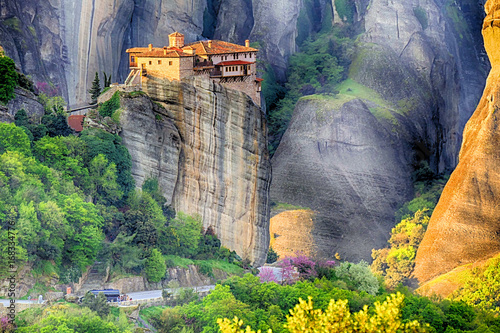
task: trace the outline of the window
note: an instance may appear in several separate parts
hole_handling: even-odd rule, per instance
[[[252,53],[251,54],[250,52],[249,57],[252,58]]]
[[[169,61],[169,66],[173,65],[172,64],[172,61]]]
[[[239,54],[235,54],[235,59],[239,59]]]
[[[135,62],[135,57],[133,56],[131,56],[131,62]]]
[[[247,58],[247,54],[246,53],[244,54],[245,58]]]
[[[162,61],[160,60],[158,60],[158,65],[161,65]]]
[[[149,61],[149,65],[152,65],[152,61]]]

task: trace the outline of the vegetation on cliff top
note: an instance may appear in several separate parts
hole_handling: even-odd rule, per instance
[[[272,69],[268,68],[264,76],[263,87],[264,95],[268,109],[269,135],[269,145],[271,153],[275,151],[287,127],[292,115],[295,104],[300,97],[315,94],[334,94],[336,84],[345,79],[353,50],[353,41],[346,37],[348,32],[337,26],[320,32],[304,40],[301,46],[301,50],[290,57],[289,61],[288,80],[283,87],[276,83]]]

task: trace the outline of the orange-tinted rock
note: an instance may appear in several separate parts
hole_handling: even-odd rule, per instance
[[[270,223],[270,233],[271,237],[270,244],[282,260],[287,256],[294,256],[298,252],[308,256],[313,256],[316,252],[314,240],[312,231],[314,226],[313,223],[314,212],[312,210],[302,209],[296,210],[288,210],[280,213],[271,218]]]
[[[500,50],[497,46],[500,42],[500,0],[488,0],[485,6],[487,14],[483,27],[483,35],[487,52],[492,66],[483,95],[477,108],[464,130],[464,139],[460,153],[458,165],[451,177],[431,218],[428,229],[417,253],[414,275],[422,282],[426,282],[459,266],[491,257],[500,251],[500,128]]]

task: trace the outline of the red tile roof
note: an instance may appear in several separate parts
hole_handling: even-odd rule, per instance
[[[167,58],[191,57],[195,56],[189,53],[183,52],[183,50],[175,47],[171,47],[167,48],[167,52],[165,53],[163,48],[154,48],[150,52],[148,48],[136,48],[126,49],[126,53],[134,53],[136,56],[141,57]]]
[[[255,62],[251,62],[239,60],[234,60],[230,61],[225,61],[215,64],[216,66],[219,65],[225,66],[238,65],[243,65],[252,64]]]
[[[256,78],[257,83],[258,82],[261,82],[265,80],[261,78]]]
[[[85,117],[85,115],[70,115],[67,120],[68,122],[68,126],[70,127],[77,132],[81,132],[83,129],[83,121]]]
[[[230,53],[253,52],[257,52],[258,49],[253,48],[231,43],[223,41],[215,40],[211,40],[211,47],[209,47],[209,40],[199,41],[185,45],[190,46],[195,49],[197,55],[202,55],[225,54]]]

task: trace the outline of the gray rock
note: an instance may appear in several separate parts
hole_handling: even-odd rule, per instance
[[[352,261],[371,260],[371,249],[385,246],[394,218],[393,211],[411,195],[411,185],[404,148],[396,134],[386,128],[384,124],[376,119],[363,101],[356,99],[339,106],[335,100],[302,99],[296,106],[292,120],[272,160],[273,170],[273,181],[271,189],[271,197],[273,201],[284,202],[310,208],[316,212],[312,233],[314,238],[315,250],[318,255],[331,258],[337,252],[345,259]]]
[[[8,112],[11,116],[15,116],[15,115],[19,110],[24,109],[30,118],[35,118],[40,119],[44,114],[44,109],[43,105],[39,102],[37,97],[31,92],[27,90],[18,87],[15,89],[15,93],[16,97],[7,103]]]
[[[122,97],[120,101],[122,109],[120,119],[122,143],[127,147],[131,156],[132,166],[131,174],[139,188],[147,178],[157,178],[168,204],[171,204],[178,175],[179,163],[179,157],[181,149],[181,137],[174,123],[168,118],[165,110],[157,106],[146,96],[133,97]]]
[[[264,262],[269,242],[269,206],[270,164],[267,148],[265,115],[246,94],[225,88],[207,79],[198,77],[181,82],[149,79],[142,87],[154,101],[160,102],[162,107],[152,102],[146,96],[122,97],[120,122],[122,127],[121,136],[132,157],[132,172],[137,186],[141,186],[145,178],[152,176],[158,178],[168,203],[178,211],[201,217],[205,228],[211,225],[224,246],[236,251],[240,256],[258,264]]]
[[[261,48],[262,56],[270,62],[276,70],[280,78],[284,80],[284,74],[287,67],[287,58],[296,51],[295,39],[297,36],[297,20],[302,6],[302,2],[297,0],[285,1],[261,0],[253,0],[253,7],[254,26],[250,35],[251,41],[256,40],[262,42]]]

